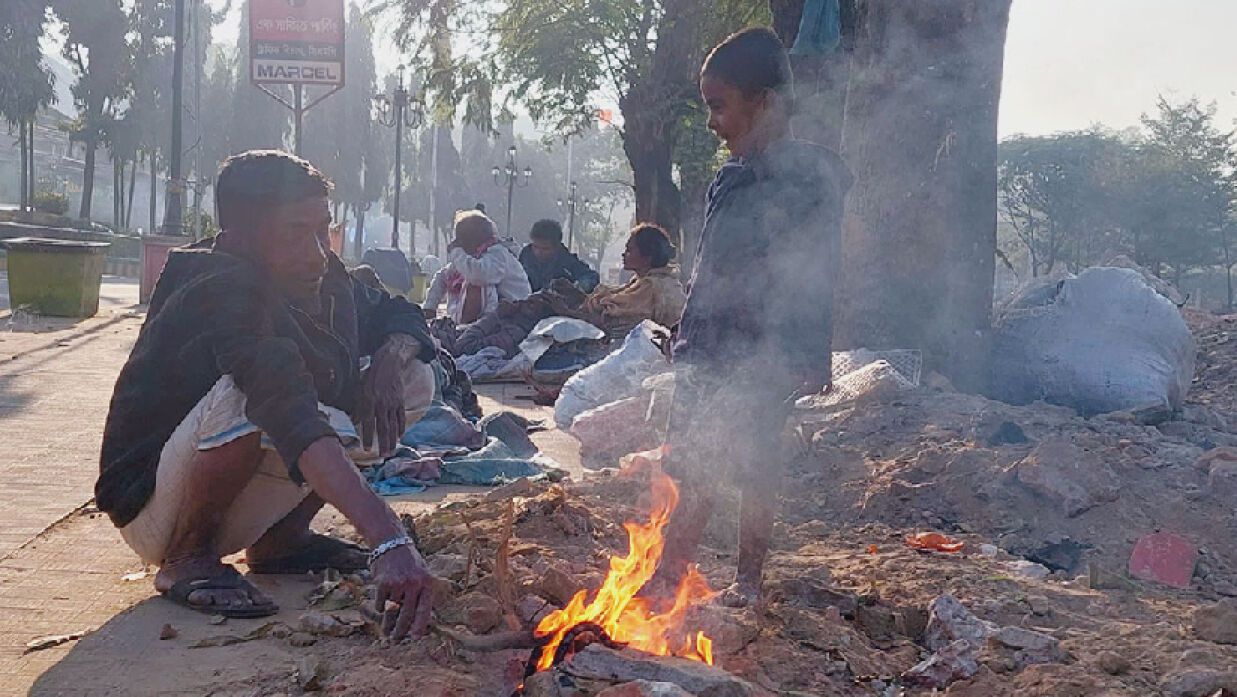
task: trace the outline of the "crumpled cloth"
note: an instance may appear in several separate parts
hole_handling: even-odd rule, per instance
[[[457,357],[456,362],[457,368],[468,374],[473,381],[498,377],[508,371],[510,362],[506,357],[502,348],[491,346],[481,349],[478,353]]]
[[[478,426],[466,418],[457,409],[442,403],[434,403],[419,421],[406,429],[399,441],[404,445],[422,452],[431,451],[451,451],[457,449],[475,450],[483,446],[486,441],[483,433]]]
[[[792,55],[822,55],[831,51],[840,43],[841,33],[841,10],[839,0],[806,0],[802,12],[798,32],[794,43],[789,52]]]
[[[540,454],[528,435],[529,429],[538,425],[510,412],[501,412],[487,417],[475,426],[453,409],[436,403],[421,421],[406,430],[397,451],[380,466],[369,468],[366,477],[375,493],[386,496],[418,493],[430,486],[442,484],[498,486],[523,477],[537,479],[545,476],[549,469],[561,469],[554,461]]]
[[[385,496],[418,493],[437,482],[441,478],[443,462],[440,457],[429,457],[405,446],[399,446],[394,454],[378,466],[367,468],[366,477],[375,493]]]

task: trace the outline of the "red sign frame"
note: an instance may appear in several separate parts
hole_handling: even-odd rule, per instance
[[[343,86],[345,78],[345,13],[344,0],[250,0],[249,9],[250,79],[255,85],[272,84]]]

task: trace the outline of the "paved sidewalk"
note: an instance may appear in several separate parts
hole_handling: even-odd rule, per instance
[[[57,647],[23,655],[25,645],[33,639],[101,628],[135,604],[154,594],[149,578],[123,582],[125,574],[143,569],[139,560],[124,544],[106,516],[85,511],[72,514],[46,532],[0,561],[0,697],[18,697],[26,694],[41,676],[67,656],[75,647],[75,641]],[[96,694],[94,682],[86,680],[77,685],[78,694]],[[63,694],[62,689],[43,694]]]
[[[83,321],[36,317],[23,313],[0,312],[0,335],[0,463],[0,488],[9,504],[0,508],[0,561],[65,516],[91,500],[102,428],[115,379],[136,337],[143,315],[136,311],[137,283],[111,278],[104,284],[99,315]]]

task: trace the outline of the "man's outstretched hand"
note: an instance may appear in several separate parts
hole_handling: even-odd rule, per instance
[[[372,570],[377,589],[375,611],[386,618],[386,607],[388,600],[398,605],[398,613],[393,623],[384,621],[383,632],[393,640],[398,641],[411,632],[415,637],[424,634],[430,622],[434,598],[434,580],[420,555],[412,547],[402,546],[387,552],[374,561]]]
[[[405,393],[404,370],[407,364],[417,353],[419,348],[415,339],[401,334],[391,335],[372,356],[370,366],[364,375],[353,419],[359,431],[363,447],[367,450],[371,449],[376,435],[380,455],[389,455],[394,451],[406,427],[404,397]]]

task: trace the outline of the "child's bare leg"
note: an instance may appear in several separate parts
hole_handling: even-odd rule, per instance
[[[719,598],[719,602],[730,607],[744,607],[756,603],[760,595],[763,567],[769,549],[774,521],[778,510],[778,488],[772,477],[758,479],[744,487],[741,496],[739,522],[737,569],[734,584],[725,590]]]

